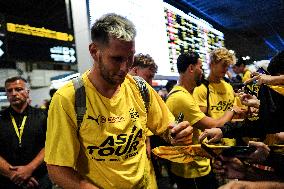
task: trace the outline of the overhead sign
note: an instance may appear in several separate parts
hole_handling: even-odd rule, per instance
[[[34,27],[27,25],[29,24],[24,25],[11,23],[7,23],[7,31],[10,32],[21,33],[19,34],[30,35],[40,37],[50,38],[53,39],[65,41],[73,41],[74,38],[73,35],[67,33],[50,30],[43,27],[41,28]]]
[[[5,56],[7,60],[17,61],[34,62],[42,62],[46,63],[48,62],[52,63],[75,64],[77,63],[74,39],[72,30],[69,32],[63,32],[47,29],[44,27],[34,27],[27,24],[16,24],[9,20],[6,24],[5,48],[1,48],[5,50]]]
[[[65,47],[61,46],[58,46],[50,48],[50,54],[51,52],[50,56],[53,60],[57,62],[74,63],[76,61],[75,52],[74,48]]]

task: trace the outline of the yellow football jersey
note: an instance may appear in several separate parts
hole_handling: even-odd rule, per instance
[[[147,84],[150,96],[149,111],[147,115],[142,97],[134,79],[131,76],[127,75],[118,92],[112,98],[108,98],[99,93],[87,77],[88,72],[82,76],[86,92],[86,105],[87,109],[82,122],[79,132],[79,136],[77,136],[77,128],[76,115],[74,107],[74,101],[75,101],[73,84],[70,82],[60,89],[53,97],[49,112],[48,120],[47,137],[45,151],[45,161],[49,164],[71,167],[77,170],[79,174],[86,178],[98,187],[106,189],[145,188],[157,188],[154,174],[150,174],[151,170],[150,163],[147,158],[145,141],[147,128],[155,134],[159,135],[166,131],[168,124],[174,121],[174,118],[163,101],[157,93]]]
[[[169,109],[176,118],[181,111],[184,115],[184,120],[189,121],[190,125],[193,125],[200,120],[206,116],[200,109],[198,105],[195,101],[192,95],[186,89],[181,86],[175,86],[172,90],[166,102]],[[210,164],[210,159],[205,158],[201,157],[196,157],[194,160],[186,164],[178,163],[172,163],[171,169],[174,174],[186,178],[194,178],[203,176],[208,175],[211,169]],[[202,131],[197,128],[193,128],[193,144],[198,144],[198,138]],[[173,92],[177,90],[179,92]]]

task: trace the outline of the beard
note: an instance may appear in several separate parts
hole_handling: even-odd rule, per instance
[[[104,63],[101,56],[100,55],[98,63],[98,67],[100,71],[101,77],[108,83],[113,86],[115,86],[119,85],[124,82],[125,78],[127,73],[126,73],[123,71],[119,71],[116,73],[112,73],[114,72],[108,69],[107,68]]]
[[[13,98],[15,99],[10,99],[10,104],[15,107],[20,108],[24,106],[27,102],[27,99],[17,98]]]
[[[195,82],[197,87],[201,85],[202,83],[202,77],[201,77],[197,75],[195,75]]]

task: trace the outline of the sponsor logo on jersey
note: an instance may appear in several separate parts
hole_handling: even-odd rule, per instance
[[[93,116],[88,115],[87,119],[93,120],[97,122],[98,125],[103,124],[107,122],[108,123],[116,123],[125,121],[125,118],[121,116],[113,116],[107,117],[99,115],[97,118],[91,117]]]
[[[136,126],[137,121],[139,117],[139,113],[134,109],[136,108],[131,108],[129,111],[131,121],[130,123],[132,126],[131,132],[129,133],[114,134],[109,136],[98,146],[92,145],[87,146],[87,151],[91,156],[92,159],[98,161],[118,161],[125,160],[132,157],[136,156],[140,147],[141,149],[141,144],[145,143],[145,140],[143,138],[143,129]],[[125,121],[124,117],[115,116],[117,117],[110,117],[106,118],[103,116],[97,116],[98,123],[104,123],[106,122],[111,123],[115,123]],[[90,116],[89,120],[90,119],[96,121],[96,119]]]
[[[212,105],[210,110],[213,111],[215,110],[220,111],[225,111],[229,109],[233,106],[233,101],[231,100],[227,101],[220,101],[216,104],[218,105],[213,106]]]
[[[93,146],[91,145],[87,147],[88,154],[89,153],[92,157],[92,159],[99,161],[105,161],[109,156],[111,159],[111,161],[119,161],[119,158],[115,158],[115,156],[122,157],[123,159],[127,159],[138,154],[138,144],[142,141],[143,135],[143,130],[138,128],[134,125],[130,134],[122,134],[109,136],[98,146]]]

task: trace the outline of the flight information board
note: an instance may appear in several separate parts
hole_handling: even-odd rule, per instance
[[[32,62],[46,62],[64,64],[77,64],[76,55],[75,42],[74,38],[73,29],[66,29],[66,31],[59,31],[56,29],[51,29],[46,27],[41,23],[35,23],[31,21],[25,19],[13,17],[8,15],[4,16],[0,16],[0,60],[9,61]]]
[[[224,37],[223,33],[213,28],[210,24],[199,18],[193,15],[189,15],[170,5],[165,2],[164,10],[167,28],[167,37],[168,41],[169,53],[171,67],[171,71],[177,72],[176,63],[178,57],[181,52],[191,51],[199,53],[200,56],[203,63],[203,67],[207,73],[208,72],[209,54],[213,49],[224,46]]]
[[[88,7],[90,26],[100,17],[104,14],[112,12],[126,17],[132,21],[136,27],[137,31],[136,44],[136,53],[140,53],[149,54],[155,61],[158,67],[156,78],[173,77],[177,78],[179,74],[177,73],[176,62],[177,58],[181,52],[191,50],[199,53],[204,64],[203,66],[206,73],[208,70],[208,66],[209,52],[217,47],[221,47],[224,46],[224,37],[223,33],[215,29],[209,24],[203,20],[193,15],[188,15],[161,0],[145,0],[141,1],[133,0],[103,0],[88,0]]]

